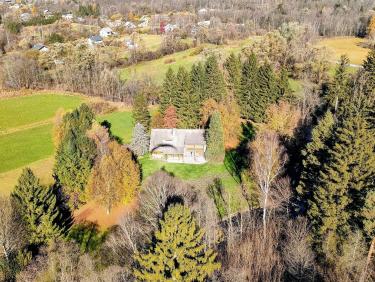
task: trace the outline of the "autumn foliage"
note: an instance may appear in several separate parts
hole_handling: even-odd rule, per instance
[[[163,119],[163,124],[164,128],[176,128],[177,126],[178,120],[176,110],[176,108],[172,105],[166,109]]]

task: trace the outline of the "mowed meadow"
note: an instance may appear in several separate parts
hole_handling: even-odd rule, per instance
[[[52,176],[54,146],[52,136],[54,116],[59,109],[70,111],[89,99],[79,95],[72,95],[64,93],[48,92],[37,93],[31,95],[7,98],[0,99],[0,194],[9,194],[15,185],[22,170],[26,166],[32,168],[44,184],[48,184],[53,181]],[[98,117],[98,121],[108,120],[111,123],[113,132],[122,139],[124,143],[130,142],[133,123],[131,112],[128,110],[108,114]]]

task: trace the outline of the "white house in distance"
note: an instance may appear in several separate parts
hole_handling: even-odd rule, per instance
[[[206,148],[205,133],[205,129],[151,129],[150,148],[151,158],[158,160],[163,160],[167,162],[197,164],[201,164],[206,162],[205,155]]]
[[[103,43],[103,39],[102,37],[98,35],[96,35],[89,37],[88,42],[88,44],[91,46],[97,45]]]
[[[104,38],[114,35],[114,33],[110,27],[104,27],[106,28],[102,28],[99,33],[99,35],[103,38]]]
[[[42,44],[36,44],[34,45],[33,45],[32,49],[40,52],[48,52],[49,50],[50,49],[46,46]]]

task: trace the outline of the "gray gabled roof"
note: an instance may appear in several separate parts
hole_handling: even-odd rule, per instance
[[[98,35],[93,35],[95,36],[91,36],[90,39],[91,41],[95,42],[99,42],[103,41],[103,38],[102,37]]]
[[[183,154],[185,145],[199,145],[206,146],[205,137],[205,129],[151,129],[150,148],[151,152],[155,150],[162,151],[166,153],[176,153]]]

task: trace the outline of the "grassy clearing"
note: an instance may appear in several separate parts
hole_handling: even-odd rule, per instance
[[[40,160],[33,163],[27,164],[27,167],[30,167],[33,171],[40,179],[42,184],[48,185],[53,183],[52,172],[54,161],[53,157],[51,157],[46,159]],[[2,173],[0,173],[0,195],[9,195],[12,190],[17,183],[17,181],[24,167],[22,167]]]
[[[53,118],[56,111],[60,108],[67,110],[77,107],[82,102],[82,98],[78,96],[74,96],[51,94],[42,94],[38,95],[34,95],[21,97],[9,98],[0,100],[0,132],[13,128],[31,124]]]
[[[121,138],[121,139],[124,144],[126,143],[130,143],[131,142],[132,132],[134,124],[134,122],[131,111],[122,111],[120,112],[116,112],[104,115],[98,118],[98,121],[101,122],[105,120],[109,121],[111,124],[111,130],[113,134]]]
[[[232,41],[227,45],[221,45],[219,46],[206,44],[199,47],[193,48],[160,58],[156,60],[144,62],[125,68],[121,72],[121,76],[124,80],[128,79],[139,78],[147,76],[154,80],[157,84],[161,84],[169,67],[176,71],[181,66],[185,67],[189,69],[193,64],[204,60],[207,54],[216,53],[226,56],[230,54],[231,52],[236,53],[240,52],[242,48],[249,45],[254,40],[251,38],[240,41]]]
[[[0,154],[1,158],[0,167],[0,173],[15,169],[36,161],[45,158],[53,154],[52,129],[52,124],[48,124],[41,126],[1,136],[0,137]]]
[[[346,54],[349,58],[351,64],[355,64],[359,65],[362,64],[368,53],[369,49],[362,47],[361,48],[361,44],[365,43],[367,39],[352,37],[336,37],[332,38],[324,39],[318,42],[317,46],[326,47],[330,50],[332,54],[331,59],[333,62],[337,62],[340,58],[340,56]]]

